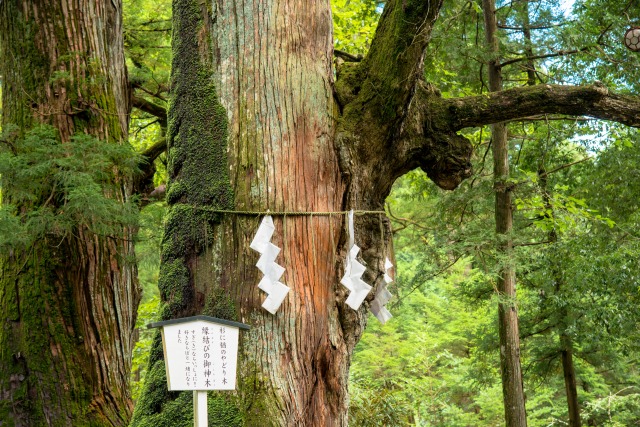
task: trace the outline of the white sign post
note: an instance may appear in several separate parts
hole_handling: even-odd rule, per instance
[[[250,329],[249,325],[237,322],[201,315],[197,316],[158,322],[147,325],[148,328],[161,328],[168,388],[171,391],[193,390],[194,414],[194,427],[208,427],[207,404],[207,390],[235,390],[239,329]]]

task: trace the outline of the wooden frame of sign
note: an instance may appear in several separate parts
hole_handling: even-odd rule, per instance
[[[201,315],[152,323],[146,328],[161,328],[168,389],[172,391],[194,390],[194,427],[207,427],[207,390],[235,390],[236,382],[237,354],[240,329],[249,329],[250,326],[242,323]]]

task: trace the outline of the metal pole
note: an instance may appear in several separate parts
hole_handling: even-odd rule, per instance
[[[194,416],[194,427],[208,427],[207,400],[207,391],[194,391],[193,394]]]

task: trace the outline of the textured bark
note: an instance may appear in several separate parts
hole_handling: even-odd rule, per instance
[[[167,318],[205,312],[251,323],[252,331],[243,334],[238,396],[212,407],[211,421],[226,418],[228,424],[265,425],[341,425],[346,423],[346,381],[350,350],[339,320],[339,310],[334,295],[338,281],[336,249],[339,241],[342,216],[276,217],[276,243],[284,249],[278,261],[287,267],[283,281],[293,290],[275,317],[260,307],[265,296],[256,286],[260,278],[254,264],[259,256],[247,247],[258,223],[254,217],[223,216],[196,210],[192,215],[198,226],[209,231],[187,243],[175,228],[193,206],[262,211],[342,211],[343,185],[332,141],[335,107],[333,103],[331,75],[331,19],[328,2],[315,2],[300,9],[296,2],[215,2],[213,11],[194,1],[174,1],[174,32],[173,95],[169,115],[169,151],[171,180],[167,195],[172,210],[165,235],[161,275],[182,273],[179,280],[174,280],[175,293],[161,287],[166,305],[162,316]],[[152,383],[148,380],[134,419],[134,425],[188,425],[188,416],[175,424],[177,405],[159,412],[152,395],[167,386],[160,380]],[[163,370],[159,351],[151,361],[152,370]],[[171,250],[172,243],[185,245],[181,251]],[[208,74],[215,74],[217,86],[213,84]],[[173,399],[190,399],[184,394]]]
[[[571,338],[565,333],[561,333],[560,342],[562,347],[561,354],[564,380],[567,399],[569,418],[569,427],[581,427],[580,408],[578,399],[575,370],[573,360],[573,350]]]
[[[520,344],[517,306],[515,266],[512,261],[513,243],[511,235],[513,223],[512,201],[511,197],[512,189],[508,183],[509,173],[509,156],[506,123],[496,123],[491,126],[492,148],[494,167],[495,215],[496,234],[498,239],[497,250],[498,255],[503,261],[496,280],[496,286],[500,298],[498,307],[500,347],[500,360],[506,427],[526,427],[527,423],[520,357]],[[488,65],[489,85],[491,93],[502,91],[502,74],[498,65],[499,51],[494,0],[483,0],[483,7],[486,41],[493,56]]]
[[[76,426],[89,425],[119,426],[127,424],[132,408],[128,389],[132,344],[132,335],[139,296],[135,267],[126,260],[133,257],[131,230],[123,229],[117,234],[125,239],[102,238],[89,231],[90,225],[75,230],[72,236],[47,236],[34,244],[30,251],[3,255],[0,259],[0,424],[11,426]],[[6,0],[0,3],[0,73],[3,77],[3,123],[17,124],[23,133],[38,123],[51,124],[58,130],[61,143],[68,143],[73,133],[89,133],[108,143],[120,143],[126,138],[129,107],[122,38],[121,1],[104,2],[67,0],[53,1],[28,1]],[[110,195],[122,201],[128,196],[127,182],[119,182],[121,192]],[[12,193],[4,192],[3,201],[11,203]]]
[[[218,1],[214,43],[216,75],[220,91],[220,99],[229,120],[229,162],[236,207],[242,210],[324,212],[344,210],[343,200],[344,188],[333,143],[337,107],[333,100],[331,72],[332,56],[330,1],[301,2],[291,1],[254,1]],[[226,230],[234,225],[244,232],[234,233],[235,241],[223,248],[222,284],[240,311],[241,319],[249,321],[253,328],[244,341],[241,400],[259,402],[247,408],[245,425],[345,425],[347,417],[347,375],[350,357],[362,319],[358,313],[347,313],[336,297],[340,271],[335,267],[341,258],[338,246],[343,217],[339,216],[296,217],[276,217],[276,244],[284,249],[277,261],[286,267],[284,282],[292,289],[276,316],[259,307],[266,296],[256,288],[260,275],[254,265],[258,255],[247,249],[257,221],[253,220],[235,221],[227,219]],[[356,317],[355,326],[342,321],[341,316]],[[230,37],[227,28],[235,29],[235,37]],[[239,276],[242,284],[234,283]]]
[[[68,141],[73,132],[86,131],[101,139],[118,141],[126,138],[128,126],[129,96],[123,50],[121,8],[119,0],[109,3],[74,0],[60,0],[55,2],[35,1],[22,2],[6,0],[0,4],[3,60],[3,122],[15,124],[26,130],[35,122],[50,123],[59,130],[61,140]]]

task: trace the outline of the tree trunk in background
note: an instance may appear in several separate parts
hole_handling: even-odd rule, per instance
[[[568,307],[565,306],[558,310],[558,315],[559,319],[558,323],[559,343],[567,403],[567,407],[570,427],[581,427],[580,408],[577,389],[575,369],[573,361],[573,345],[571,337],[568,332],[569,312]],[[551,267],[551,273],[555,286],[555,292],[556,296],[561,297],[561,293],[566,284],[563,275],[562,266],[559,262],[561,256],[554,253],[554,246],[559,238],[555,228],[550,230],[547,236],[548,240],[552,244],[550,259]],[[543,200],[545,204],[545,210],[550,219],[555,215],[548,183],[548,175],[545,163],[545,156],[543,155],[538,166],[538,180],[543,196]]]
[[[127,426],[132,409],[128,386],[131,363],[132,335],[139,298],[130,229],[120,230],[124,239],[98,236],[89,231],[90,225],[77,228],[72,236],[48,236],[40,240],[26,253],[14,253],[0,257],[0,424],[10,426]],[[51,124],[58,130],[61,143],[68,143],[73,133],[88,133],[107,143],[122,143],[127,137],[129,102],[122,36],[121,0],[102,1],[88,0],[27,1],[5,0],[0,3],[0,73],[3,77],[3,124],[17,124],[23,133],[39,123]],[[119,182],[120,193],[110,195],[120,201],[129,197],[128,183]],[[11,202],[12,194],[4,192],[4,202]],[[34,201],[34,207],[45,201]]]
[[[576,378],[573,360],[573,348],[571,338],[564,332],[562,332],[560,338],[563,373],[567,398],[569,418],[569,427],[581,427],[580,408],[578,399]]]
[[[498,243],[498,254],[503,264],[498,274],[497,285],[500,300],[498,309],[499,315],[500,354],[506,427],[523,427],[527,425],[523,382],[520,361],[520,346],[516,291],[516,272],[512,260],[513,242],[511,237],[513,218],[511,195],[512,190],[508,182],[509,174],[509,156],[506,123],[497,123],[491,126],[492,134],[492,150],[494,162],[495,218]],[[486,39],[493,56],[489,66],[489,83],[491,92],[502,91],[502,77],[499,65],[499,50],[494,0],[483,0]]]

